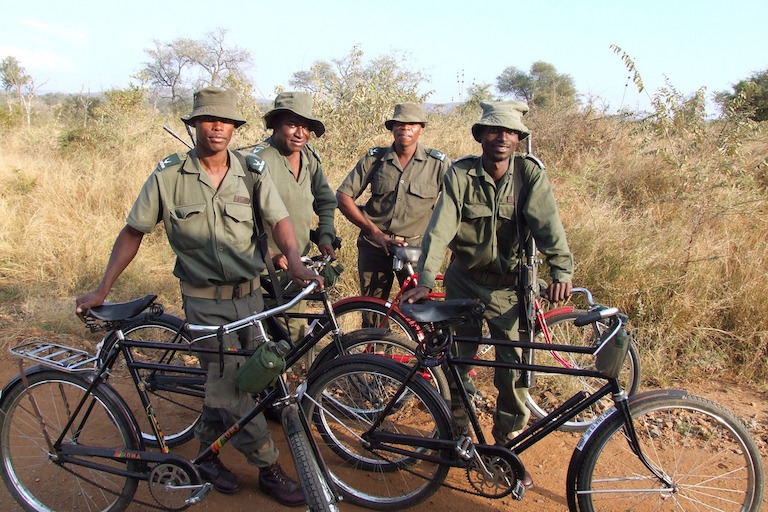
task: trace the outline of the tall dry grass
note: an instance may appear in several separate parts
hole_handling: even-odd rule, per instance
[[[642,356],[646,381],[663,385],[704,375],[730,375],[760,383],[768,376],[768,293],[763,283],[768,271],[768,213],[766,203],[768,136],[760,126],[731,126],[723,121],[705,122],[652,118],[640,122],[584,109],[564,111],[532,111],[525,120],[534,133],[534,151],[547,165],[576,263],[575,283],[591,288],[600,302],[617,305],[628,312]],[[162,156],[185,148],[161,129],[164,122],[183,134],[181,122],[147,110],[134,110],[86,131],[74,131],[51,121],[41,128],[11,130],[0,142],[0,326],[5,327],[33,326],[58,333],[82,334],[83,329],[73,314],[75,296],[95,287],[101,277],[113,242],[142,183]],[[178,285],[172,275],[174,259],[161,228],[146,237],[138,256],[118,281],[110,298],[117,301],[155,292],[171,310],[179,311]],[[421,141],[455,158],[481,150],[468,131],[478,114],[433,114]],[[328,125],[328,141],[315,141],[322,154],[331,155],[323,162],[331,187],[336,187],[370,145],[390,143],[382,119],[369,122],[370,132],[341,152],[331,147],[334,127]],[[339,256],[347,271],[334,291],[336,298],[357,293],[355,228],[339,215],[336,225],[345,242]],[[256,122],[237,135],[234,146],[253,144],[266,135]]]

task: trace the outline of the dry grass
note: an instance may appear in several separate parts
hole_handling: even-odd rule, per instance
[[[768,272],[768,225],[766,161],[767,135],[758,127],[740,128],[738,145],[722,146],[724,126],[718,122],[660,129],[658,123],[623,120],[586,110],[557,112],[533,111],[525,119],[534,132],[534,152],[546,162],[577,265],[575,283],[591,288],[599,301],[617,305],[629,313],[643,360],[646,381],[661,384],[713,374],[728,375],[763,383],[768,375],[768,293],[762,283]],[[185,148],[160,129],[164,121],[183,133],[180,121],[159,119],[155,113],[132,113],[130,118],[111,120],[111,127],[75,134],[58,125],[11,131],[0,143],[0,319],[3,329],[37,328],[62,335],[84,332],[73,313],[75,296],[93,288],[101,278],[113,242],[142,183],[161,157]],[[119,301],[155,292],[165,304],[178,311],[178,286],[171,273],[175,259],[160,228],[146,238],[138,257],[119,280],[110,298]],[[433,115],[421,141],[455,158],[481,150],[468,131],[477,115]],[[331,187],[336,187],[371,143],[388,145],[390,138],[382,129],[361,139],[352,150],[335,151],[329,141],[317,140]],[[333,293],[338,298],[357,293],[356,246],[357,229],[338,215],[337,227],[345,242],[339,258],[347,269]],[[234,141],[235,147],[260,141],[265,132],[254,125]]]

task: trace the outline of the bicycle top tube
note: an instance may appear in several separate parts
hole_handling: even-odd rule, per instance
[[[216,333],[221,329],[226,334],[237,330],[249,325],[254,324],[269,317],[280,314],[295,306],[313,292],[314,292],[318,285],[316,281],[312,281],[309,285],[288,302],[271,309],[256,313],[252,315],[236,321],[220,326],[193,324],[187,324],[187,329],[192,332],[199,332]]]

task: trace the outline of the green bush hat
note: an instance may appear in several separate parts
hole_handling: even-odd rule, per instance
[[[283,112],[291,112],[306,120],[310,129],[318,137],[323,135],[325,131],[325,126],[321,121],[313,117],[313,99],[311,95],[305,92],[283,92],[278,95],[275,100],[273,109],[266,113],[264,117],[267,129],[273,129],[276,116]]]
[[[184,123],[189,124],[197,117],[206,116],[210,116],[233,121],[236,127],[242,126],[247,121],[237,112],[237,102],[238,96],[235,90],[216,87],[205,87],[199,91],[195,92],[193,98],[193,111],[189,115],[180,117]]]
[[[509,100],[508,101],[490,102],[481,102],[481,106],[483,110],[480,120],[472,126],[472,134],[477,142],[481,142],[482,129],[487,126],[497,126],[513,130],[520,134],[519,140],[523,140],[528,137],[530,131],[522,122],[523,115],[528,112],[529,108],[527,104],[521,101]]]
[[[395,122],[406,123],[419,123],[425,126],[427,122],[425,114],[420,104],[413,102],[406,102],[395,105],[393,117],[385,122],[385,126],[388,131],[391,131],[392,127]]]

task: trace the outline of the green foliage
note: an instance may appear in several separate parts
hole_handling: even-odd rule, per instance
[[[315,99],[315,114],[326,124],[327,132],[316,144],[324,156],[332,162],[338,162],[346,168],[368,148],[380,141],[389,141],[377,135],[387,134],[383,123],[392,113],[395,104],[404,101],[424,102],[428,95],[418,93],[419,86],[426,79],[422,71],[413,71],[402,67],[402,63],[407,61],[406,55],[396,54],[378,57],[366,64],[363,60],[363,51],[356,45],[347,56],[330,62],[320,61],[313,64],[308,72],[295,73],[289,84],[296,89],[311,92]]]
[[[554,65],[538,60],[531,65],[530,71],[526,73],[513,66],[507,67],[497,78],[497,89],[503,94],[508,94],[525,101],[531,105],[544,108],[560,107],[573,105],[577,103],[577,97],[573,79],[570,75],[558,73]]]
[[[733,93],[722,92],[715,96],[725,115],[740,115],[745,116],[756,122],[764,121],[768,120],[768,69],[752,74],[748,79],[739,81],[733,88]]]
[[[494,97],[490,90],[492,84],[473,84],[467,89],[468,97],[464,103],[460,105],[459,110],[462,113],[471,113],[478,114],[481,110],[481,102],[493,101]]]

